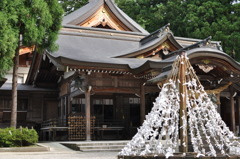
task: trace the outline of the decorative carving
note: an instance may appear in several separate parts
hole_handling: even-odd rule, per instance
[[[165,41],[162,45],[163,48],[169,49],[170,47],[168,43],[166,42]]]
[[[197,64],[198,67],[206,73],[210,72],[212,70],[216,67],[215,65],[203,64]]]
[[[113,15],[111,11],[107,6],[103,5],[98,11],[89,18],[84,21],[83,23],[79,24],[80,26],[89,27],[105,28],[107,29],[122,30],[129,31],[129,28],[128,28],[123,24]]]
[[[164,47],[163,49],[163,53],[164,55],[168,55],[169,53],[169,51],[167,47]]]
[[[164,55],[168,55],[169,53],[170,46],[169,45],[167,42],[164,42],[162,45],[162,49],[163,47],[162,51]]]
[[[200,60],[205,64],[209,64],[210,62],[211,61],[207,59],[205,60]]]

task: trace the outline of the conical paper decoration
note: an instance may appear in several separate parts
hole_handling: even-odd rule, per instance
[[[189,136],[194,151],[200,156],[212,156],[232,154],[240,154],[240,144],[232,139],[236,138],[226,125],[217,111],[216,106],[210,99],[206,93],[188,59],[185,55],[177,56],[177,60],[173,63],[172,70],[166,82],[163,86],[160,93],[155,102],[151,112],[147,115],[143,125],[139,128],[137,133],[127,145],[122,150],[119,154],[120,156],[157,155],[164,154],[167,158],[174,155],[174,153],[178,151],[178,146],[186,147],[188,143],[181,141],[179,146],[179,132],[183,132],[182,134],[183,138]],[[185,100],[186,111],[180,109],[181,100]],[[180,69],[184,64],[184,72],[180,74],[181,70]],[[184,93],[182,93],[181,87],[185,88]],[[182,121],[179,128],[180,119]],[[181,118],[179,115],[182,110]],[[181,77],[183,73],[185,77]],[[184,80],[184,84],[180,82]]]

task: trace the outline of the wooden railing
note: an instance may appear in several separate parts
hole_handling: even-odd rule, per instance
[[[66,136],[67,134],[68,129],[66,119],[49,119],[51,120],[47,120],[43,122],[42,121],[41,128],[41,135],[43,140],[53,140],[51,141],[59,140],[63,140],[58,138],[60,138],[60,136],[57,136],[57,132],[66,132]]]
[[[116,120],[112,119],[114,120],[96,120],[95,128],[96,127],[123,127],[124,126],[124,122],[120,120]]]
[[[121,139],[124,137],[122,136],[124,129],[124,125],[123,121],[117,120],[104,120],[102,121],[100,120],[96,121],[96,126],[94,127],[95,135],[95,139],[98,140],[102,140],[117,139]]]
[[[67,126],[67,122],[66,119],[50,119],[42,122],[42,127],[41,125],[42,128],[49,127],[66,127]]]

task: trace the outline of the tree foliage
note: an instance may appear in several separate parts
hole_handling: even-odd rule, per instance
[[[19,13],[18,21],[19,25],[17,28],[22,36],[22,44],[26,46],[29,46],[36,45],[41,48],[45,48],[52,51],[57,49],[55,42],[57,39],[58,32],[61,27],[61,21],[63,13],[62,7],[59,4],[57,0],[24,0],[22,4],[22,9]]]
[[[223,1],[215,0],[174,0],[176,1],[168,0],[159,0],[157,1],[151,0],[149,4],[149,0],[116,0],[120,8],[140,24],[147,30],[151,32],[168,23],[171,23],[171,30],[174,32],[175,36],[179,36],[193,38],[197,38],[202,39],[207,37],[212,36],[214,40],[222,42],[223,50],[227,53],[233,56],[236,60],[240,61],[240,47],[239,49],[240,41],[240,4],[238,1],[230,0],[221,0]]]
[[[8,70],[9,70],[12,64],[12,60],[18,44],[18,40],[16,38],[18,35],[18,30],[15,28],[11,26],[13,25],[17,25],[17,9],[18,3],[11,1],[2,0],[1,2],[0,0],[0,78],[2,78],[6,72]]]
[[[36,45],[40,48],[46,48],[52,50],[57,49],[55,42],[57,38],[58,32],[61,26],[61,22],[63,11],[57,0],[5,0],[1,0],[0,3],[0,57],[0,78],[2,78],[5,73],[12,65],[12,60],[16,51],[19,46],[19,39],[22,45],[29,46]],[[21,35],[21,39],[18,36]]]
[[[65,12],[65,16],[66,15],[70,13],[79,8],[88,3],[88,0],[59,0],[59,4],[60,2]]]
[[[11,121],[11,127],[16,127],[17,115],[17,85],[19,50],[21,46],[36,46],[36,47],[40,53],[43,49],[47,49],[51,51],[56,50],[58,46],[54,43],[57,40],[58,32],[61,27],[61,21],[63,13],[63,9],[57,0],[1,0],[0,3],[0,43],[1,41],[0,50],[0,57],[1,55],[0,64],[1,69],[0,73],[0,77],[2,77],[6,71],[10,68],[12,59],[14,57],[13,77],[12,88],[12,98]]]

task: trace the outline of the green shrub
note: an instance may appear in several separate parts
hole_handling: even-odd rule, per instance
[[[38,136],[37,132],[33,129],[23,128],[18,129],[10,128],[6,128],[4,129],[0,129],[0,147],[13,147],[26,146],[34,144],[38,142]]]

